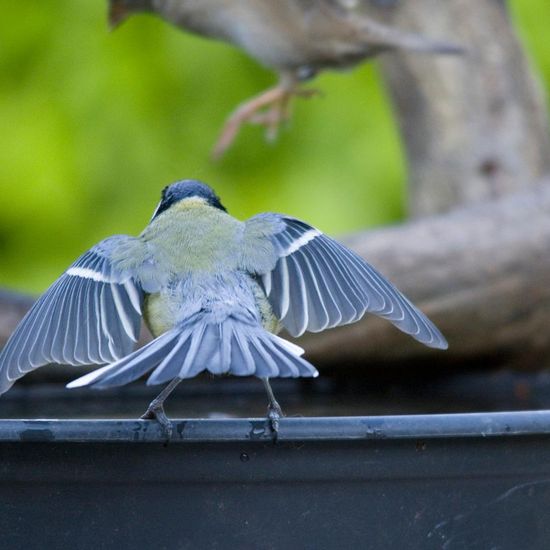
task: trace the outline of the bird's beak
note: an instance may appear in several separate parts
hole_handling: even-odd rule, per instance
[[[110,2],[108,18],[109,30],[114,30],[130,15],[129,10],[125,7],[124,2],[117,0],[111,0]]]

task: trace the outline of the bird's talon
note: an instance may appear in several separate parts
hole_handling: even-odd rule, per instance
[[[271,142],[276,139],[281,122],[287,121],[290,117],[290,110],[289,103],[292,96],[307,97],[321,93],[316,89],[307,89],[303,90],[287,84],[274,87],[238,107],[226,122],[212,153],[213,159],[219,159],[232,144],[243,124],[250,123],[267,127],[266,139]]]
[[[278,438],[280,418],[284,416],[284,414],[279,404],[275,401],[269,404],[267,417],[269,421],[269,425],[271,429],[273,436],[275,442]]]
[[[323,96],[323,95],[322,91],[318,88],[309,88],[301,89],[303,88],[298,88],[293,91],[293,94],[299,97],[305,98],[309,98],[317,96]]]
[[[273,122],[273,118],[270,110],[269,112],[262,112],[256,113],[247,121],[251,124],[259,126],[270,126]]]
[[[161,425],[161,429],[166,437],[167,442],[171,440],[172,433],[173,429],[172,427],[172,423],[167,416],[162,405],[159,405],[152,403],[148,408],[144,414],[139,419],[144,419],[155,420]]]
[[[278,438],[279,428],[279,420],[277,419],[270,419],[270,428],[274,438],[276,439]]]
[[[265,140],[269,143],[271,144],[275,142],[277,138],[278,134],[278,128],[269,127],[266,131],[265,134]]]

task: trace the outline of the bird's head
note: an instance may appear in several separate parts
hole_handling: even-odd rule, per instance
[[[153,219],[173,206],[187,200],[190,204],[204,204],[221,210],[225,212],[226,210],[215,193],[209,186],[202,182],[197,180],[181,180],[164,188],[161,195],[161,199],[151,219]]]
[[[110,29],[114,29],[124,22],[128,17],[134,13],[152,11],[154,0],[109,0],[109,7],[108,20]]]

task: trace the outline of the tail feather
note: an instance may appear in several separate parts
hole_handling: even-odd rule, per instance
[[[104,388],[118,386],[131,382],[148,372],[153,371],[147,381],[148,386],[165,383],[177,377],[190,379],[205,370],[217,375],[227,373],[239,376],[278,377],[314,377],[319,374],[312,365],[299,356],[304,352],[300,347],[266,331],[256,325],[231,318],[221,323],[207,323],[202,318],[182,328],[174,329],[162,335],[137,351],[114,363],[96,370],[70,383],[67,387],[77,387],[90,385],[96,388]]]
[[[255,371],[255,366],[253,358],[246,340],[241,334],[233,332],[231,340],[231,364],[233,365],[234,373],[239,376],[246,376],[253,375]]]
[[[294,356],[289,351],[284,348],[275,348],[276,354],[279,360],[278,363],[280,367],[281,371],[285,377],[296,377],[300,376],[298,367],[293,361]]]
[[[264,378],[278,377],[280,371],[279,367],[273,357],[273,349],[265,344],[269,344],[257,338],[249,340],[249,345],[256,367],[257,376]]]
[[[195,364],[197,357],[205,358],[207,352],[212,351],[201,345],[203,341],[203,336],[206,328],[204,324],[200,323],[195,329],[192,334],[189,349],[181,367],[178,376],[182,378],[190,378],[196,375],[203,370],[206,370],[204,365],[199,365]],[[158,377],[162,377],[162,370],[157,367]]]
[[[230,324],[224,323],[225,324],[219,325],[220,329],[220,336],[221,340],[220,345],[220,364],[232,364],[231,353],[233,336],[233,332],[232,328]]]
[[[178,376],[186,356],[188,354],[191,343],[191,335],[189,331],[187,331],[180,334],[177,342],[172,350],[167,354],[149,377],[147,381],[147,385],[155,385],[167,382]]]
[[[230,365],[225,356],[222,359],[223,337],[222,324],[211,324],[206,325],[202,334],[194,334],[193,338],[197,340],[197,351],[194,358],[189,357],[188,362],[190,365],[188,371],[188,378],[196,375],[204,368],[200,365],[209,365],[208,370],[213,374],[220,375],[227,371]]]
[[[95,370],[69,383],[66,387],[71,388],[92,385],[97,388],[103,388],[120,386],[131,382],[135,380],[158,365],[169,352],[175,341],[178,336],[178,332],[174,331],[169,331],[140,349],[113,363]]]

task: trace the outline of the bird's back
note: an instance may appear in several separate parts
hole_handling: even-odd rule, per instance
[[[208,322],[221,323],[230,315],[240,315],[269,329],[273,329],[277,326],[263,292],[253,277],[241,269],[239,258],[241,253],[244,224],[221,210],[206,206],[203,201],[188,199],[171,207],[170,216],[160,216],[147,227],[140,237],[147,243],[152,245],[159,260],[169,268],[170,275],[163,286],[156,292],[148,294],[145,299],[144,318],[152,333],[156,336],[163,333],[199,313],[206,316]]]
[[[233,270],[238,264],[238,254],[244,228],[243,223],[228,215],[225,211],[208,206],[202,198],[184,200],[171,207],[169,216],[161,215],[154,219],[141,235],[140,239],[152,248],[162,264],[178,279],[190,273],[210,272],[215,268],[219,270]]]
[[[437,43],[416,35],[411,35],[375,22],[368,14],[368,2],[361,0],[354,2],[339,0],[241,0],[237,2],[220,2],[216,0],[165,0],[160,7],[155,8],[165,19],[191,32],[232,43],[242,48],[251,56],[264,65],[279,71],[297,71],[308,69],[313,73],[320,69],[346,67],[386,50],[397,49],[408,49],[438,52],[448,50],[449,45]]]

